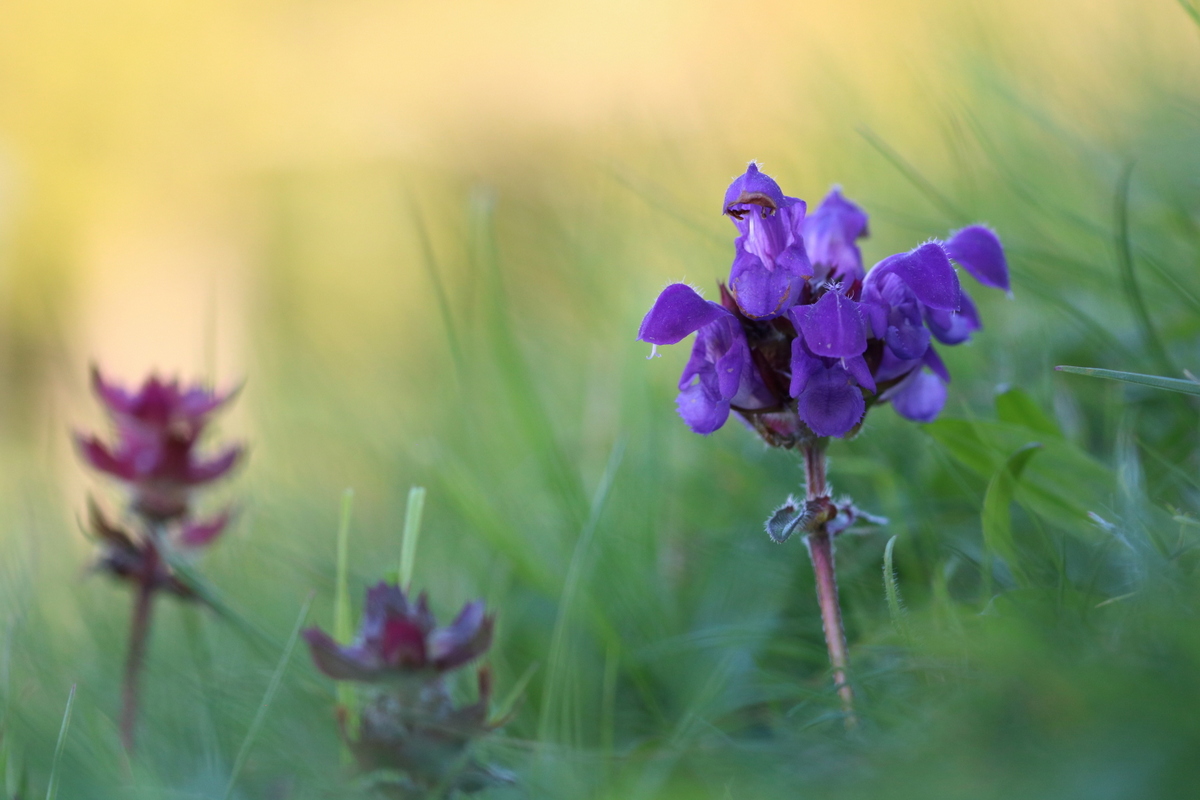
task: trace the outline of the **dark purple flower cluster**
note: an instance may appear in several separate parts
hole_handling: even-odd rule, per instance
[[[971,225],[953,234],[948,241],[931,241],[881,261],[867,273],[857,242],[867,234],[868,216],[835,188],[810,215],[804,201],[784,195],[776,182],[752,164],[726,191],[724,210],[736,226],[735,254],[728,282],[720,286],[720,303],[706,300],[687,284],[668,285],[642,322],[638,338],[653,345],[675,344],[694,332],[697,338],[679,383],[678,412],[693,431],[706,435],[720,428],[733,410],[773,446],[791,447],[823,437],[842,437],[856,433],[870,405],[890,402],[900,415],[916,421],[931,422],[944,406],[949,375],[931,340],[954,346],[982,327],[971,297],[960,287],[953,261],[984,285],[1009,291],[1006,257],[997,236],[985,226]]]
[[[488,668],[478,670],[478,700],[464,707],[453,704],[444,677],[485,653],[491,644],[495,619],[486,615],[482,601],[469,602],[449,626],[438,627],[423,593],[413,602],[400,587],[382,582],[368,590],[362,622],[354,643],[341,647],[323,630],[311,627],[304,634],[317,667],[331,678],[369,684],[369,691],[357,730],[344,733],[362,769],[381,774],[379,789],[394,797],[413,798],[428,797],[436,789],[470,792],[513,780],[509,773],[471,758],[469,750],[474,741],[505,722],[488,720],[492,686]]]
[[[317,628],[308,629],[304,634],[318,668],[332,679],[364,682],[402,680],[415,676],[421,679],[461,667],[486,651],[491,644],[494,620],[485,614],[482,601],[469,602],[451,625],[438,628],[428,605],[427,597],[423,592],[414,604],[400,587],[382,582],[368,590],[361,627],[354,643],[344,647],[338,645],[329,635]]]
[[[193,519],[191,504],[193,491],[229,473],[244,452],[240,446],[229,447],[212,459],[201,458],[195,451],[211,415],[230,400],[232,393],[219,394],[199,386],[183,388],[175,381],[165,382],[153,375],[134,393],[106,381],[97,368],[92,371],[92,385],[112,423],[117,437],[110,446],[93,435],[75,434],[82,457],[97,470],[118,480],[130,490],[130,516],[141,521],[140,531],[109,521],[94,502],[90,503],[89,528],[103,547],[97,568],[151,591],[161,588],[184,598],[195,596],[173,573],[161,552],[169,537],[171,548],[194,552],[213,543],[225,531],[232,514],[227,510],[207,520]]]

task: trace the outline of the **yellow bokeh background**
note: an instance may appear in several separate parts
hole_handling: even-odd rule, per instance
[[[860,127],[885,133],[888,141],[934,174],[955,175],[954,111],[987,75],[1105,137],[1107,121],[1138,107],[1127,66],[1134,61],[1171,85],[1195,69],[1196,34],[1173,3],[914,0],[731,3],[613,0],[603,2],[342,0],[168,1],[9,0],[0,9],[0,272],[12,377],[46,372],[36,366],[54,351],[76,368],[93,358],[129,375],[150,367],[233,376],[244,370],[253,294],[262,258],[264,182],[280,176],[340,176],[326,187],[326,203],[338,204],[338,192],[382,169],[409,176],[411,191],[428,196],[435,186],[552,181],[564,161],[671,184],[695,213],[708,213],[714,190],[753,156],[817,192],[843,175],[863,153]],[[337,258],[339,246],[352,254],[366,208],[344,207],[344,234],[323,266],[335,282],[347,270],[371,273],[371,258]],[[404,255],[373,268],[418,270]]]

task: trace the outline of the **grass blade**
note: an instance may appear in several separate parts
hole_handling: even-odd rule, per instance
[[[402,536],[401,557],[399,572],[399,584],[407,591],[411,585],[415,561],[416,550],[421,528],[422,517],[426,494],[426,488],[415,486],[410,488],[406,508],[404,527]]]
[[[353,635],[353,627],[348,582],[349,539],[353,506],[354,490],[347,487],[342,496],[336,547],[336,567],[334,609],[334,635],[337,641],[343,644],[349,642]],[[348,730],[357,730],[358,710],[354,686],[348,682],[340,681],[336,685],[337,702],[346,711]],[[343,752],[343,757],[349,757],[347,753]]]
[[[947,197],[943,194],[929,181],[873,131],[865,127],[861,127],[857,129],[861,136],[911,183],[940,211],[958,225],[969,221],[966,215]]]
[[[1169,357],[1153,325],[1135,273],[1129,226],[1129,195],[1134,162],[1129,162],[1122,171],[1117,188],[1114,211],[1115,237],[1114,246],[1124,290],[1124,294],[1137,321],[1146,351],[1158,364],[1162,371],[1170,372],[1174,370]]]
[[[1017,450],[993,476],[989,483],[984,499],[982,514],[983,539],[986,551],[991,554],[999,555],[1005,562],[1017,583],[1022,586],[1028,582],[1021,565],[1012,531],[1010,508],[1021,473],[1029,461],[1044,446],[1039,443],[1031,443]],[[990,585],[991,575],[990,564],[985,571],[985,579]]]
[[[438,307],[446,333],[448,345],[460,379],[465,382],[465,364],[460,343],[460,338],[448,294],[444,284],[428,230],[415,200],[410,200],[413,224],[417,234],[426,271],[433,286]]]
[[[1101,378],[1146,386],[1185,394],[1200,395],[1200,384],[1194,381],[1104,369],[1060,365],[1055,367],[1055,371]]]
[[[76,691],[76,685],[73,684],[70,690],[53,758],[46,796],[46,800],[55,800],[58,789],[58,771],[65,746],[66,739],[69,728]]]
[[[568,665],[570,622],[577,605],[586,602],[583,589],[591,554],[591,545],[623,456],[626,442],[623,437],[614,444],[606,468],[593,497],[590,514],[576,543],[563,585],[559,603],[558,614],[551,638],[543,702],[537,730],[537,739],[545,744],[553,741],[560,743],[564,734],[572,729],[573,707],[569,704],[568,687],[572,675]],[[554,727],[554,712],[559,715],[558,728]]]
[[[307,618],[315,593],[310,592],[303,605],[277,665],[237,755],[222,800],[228,800],[231,796],[237,780],[261,728],[269,708],[279,687],[302,628]]]

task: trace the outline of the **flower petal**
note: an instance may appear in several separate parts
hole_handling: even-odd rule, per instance
[[[960,303],[960,290],[958,278],[942,246],[934,242],[929,242],[915,249],[896,262],[895,270],[910,288],[919,301],[933,309],[957,310]]]
[[[760,171],[756,162],[751,162],[745,172],[731,183],[725,194],[723,212],[737,219],[749,210],[748,206],[757,205],[772,213],[785,204],[786,199],[776,181]]]
[[[947,384],[951,381],[949,372],[945,364],[933,346],[930,346],[926,351],[922,359],[924,363],[928,367]]]
[[[657,345],[675,344],[687,336],[718,318],[729,313],[718,304],[705,300],[687,284],[677,283],[668,286],[659,296],[641,324],[637,338],[642,341]]]
[[[800,308],[793,308],[792,317],[803,334],[807,346],[814,355],[833,358],[847,358],[860,355],[865,351],[867,344],[865,325],[857,303],[835,290],[828,290],[815,304],[803,307],[803,314]]]
[[[93,468],[127,481],[134,480],[137,476],[136,468],[130,460],[118,458],[103,444],[95,437],[85,437],[76,433],[76,443],[81,455]]]
[[[974,331],[982,328],[976,307],[967,292],[964,290],[960,292],[960,310],[950,311],[926,308],[924,314],[926,324],[934,336],[943,344],[955,345],[969,340]]]
[[[846,358],[842,360],[842,365],[861,387],[872,393],[876,392],[876,384],[864,357],[860,355],[850,358]]]
[[[900,359],[911,359],[920,358],[929,346],[930,332],[920,323],[919,318],[916,322],[905,316],[892,315],[898,316],[888,328],[884,340],[890,350]]]
[[[913,421],[926,423],[934,421],[944,406],[947,396],[946,384],[940,377],[924,370],[920,370],[913,373],[899,385],[890,399],[897,412],[902,416]]]
[[[805,278],[794,269],[780,266],[770,270],[759,257],[747,251],[738,239],[737,251],[730,275],[729,288],[745,315],[754,319],[768,319],[785,313],[796,301]]]
[[[209,545],[224,531],[231,517],[230,511],[225,511],[213,519],[201,522],[193,521],[185,524],[180,534],[180,542],[182,546],[189,548],[197,548]]]
[[[206,483],[221,477],[234,467],[243,454],[244,450],[241,446],[233,446],[211,460],[200,462],[191,463],[187,465],[187,483],[194,485]]]
[[[863,279],[864,274],[861,253],[856,243],[857,239],[867,236],[868,217],[860,207],[844,198],[839,187],[834,187],[816,210],[805,219],[803,233],[808,256],[814,267],[825,267],[817,272],[822,279],[833,277],[850,282]]]
[[[955,233],[945,247],[949,257],[959,264],[981,284],[1006,291],[1010,291],[1010,280],[1006,258],[1001,242],[993,231],[982,225],[971,225]]]
[[[707,436],[723,426],[730,413],[730,402],[710,395],[701,384],[697,383],[685,388],[677,397],[676,403],[678,412],[692,431]]]
[[[810,377],[803,391],[797,399],[797,410],[802,420],[819,436],[843,436],[852,430],[862,418],[865,408],[865,402],[860,390],[850,375],[840,365],[817,373]]]
[[[314,627],[304,630],[303,635],[310,648],[310,653],[318,669],[329,677],[338,680],[348,680],[366,682],[377,680],[380,676],[380,670],[376,667],[360,662],[342,648],[324,631]]]
[[[790,363],[791,373],[789,392],[792,397],[798,397],[804,390],[810,377],[814,374],[824,369],[824,363],[806,350],[803,339],[798,337],[791,342],[791,359]]]
[[[474,601],[466,605],[451,625],[434,631],[430,637],[430,659],[439,670],[452,669],[468,662],[485,652],[491,644],[494,624],[493,619],[485,615],[483,601]]]
[[[888,275],[894,274],[901,278],[920,302],[934,309],[957,310],[959,306],[959,284],[957,276],[942,246],[935,242],[929,242],[907,253],[893,255],[881,261],[868,273],[866,284],[881,287]]]

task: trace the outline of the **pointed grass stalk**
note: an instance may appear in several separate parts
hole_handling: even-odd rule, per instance
[[[303,604],[293,629],[288,639],[262,699],[237,755],[222,797],[225,800],[229,800],[254,743],[262,727],[269,709],[277,692],[308,615],[316,592],[310,591]]]
[[[401,558],[399,568],[399,584],[407,591],[411,589],[412,577],[414,571],[416,550],[421,530],[421,524],[426,494],[425,487],[414,486],[409,489],[401,547]]]
[[[53,800],[57,797],[58,781],[58,772],[65,746],[66,739],[70,724],[77,686],[73,684],[70,690],[65,709],[54,753],[47,790],[46,800]]]
[[[833,536],[827,528],[827,521],[815,521],[805,539],[813,566],[820,613],[836,690],[840,698],[847,728],[853,728],[857,724],[853,690],[847,680],[848,660],[846,639],[838,595],[833,542]],[[809,509],[831,504],[826,477],[826,462],[823,439],[814,444],[803,448],[806,483],[806,505]]]
[[[352,618],[348,584],[349,539],[353,508],[354,490],[348,487],[342,494],[336,549],[336,568],[334,608],[334,635],[340,642],[348,642],[353,635],[354,629]],[[345,717],[349,731],[357,728],[359,709],[354,685],[341,681],[335,688],[338,705]],[[347,764],[353,760],[349,749],[343,748],[342,757]]]

